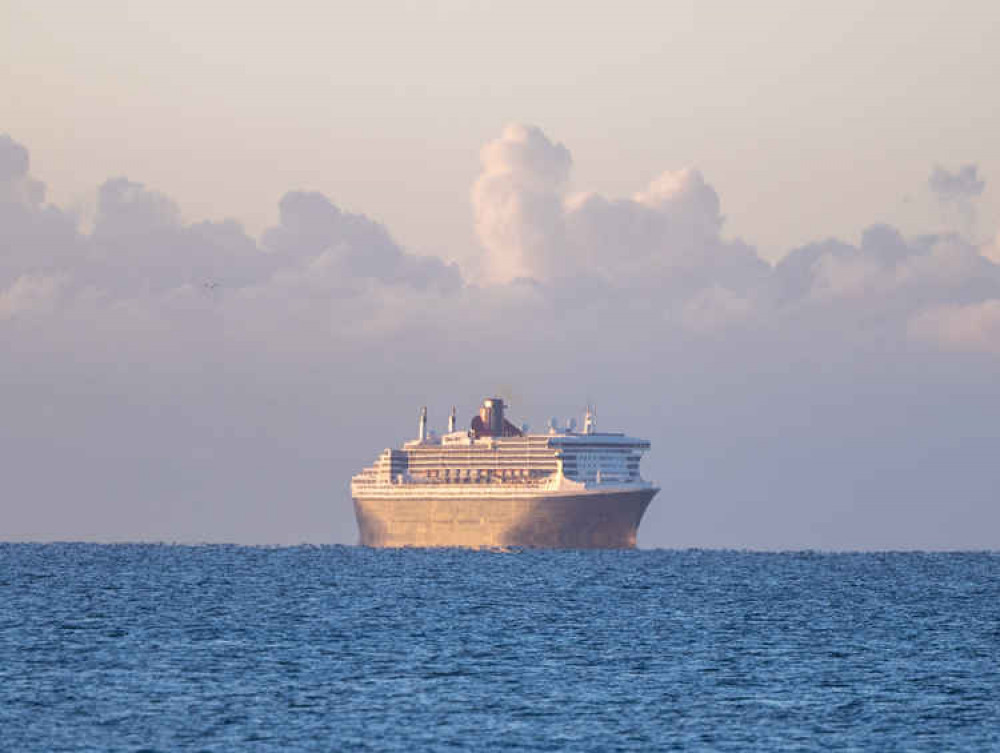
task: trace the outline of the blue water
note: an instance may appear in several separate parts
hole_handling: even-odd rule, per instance
[[[347,547],[269,549],[220,546],[0,544],[0,749],[12,751],[417,750],[890,750],[1000,750],[1000,554],[766,554],[700,551],[559,552],[378,551]]]

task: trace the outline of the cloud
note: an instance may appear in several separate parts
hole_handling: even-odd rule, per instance
[[[989,243],[985,244],[981,250],[983,257],[991,261],[993,264],[1000,265],[1000,232],[998,232],[995,238]]]
[[[17,143],[7,134],[0,134],[0,181],[7,182],[22,178],[27,174],[29,166],[29,151],[22,145]]]
[[[487,143],[480,152],[484,175],[490,176],[509,175],[519,186],[535,188],[542,191],[560,189],[568,179],[572,160],[569,150],[562,144],[553,143],[538,127],[516,123],[507,126],[499,139]]]
[[[175,203],[165,195],[125,178],[113,178],[99,186],[96,216],[92,233],[81,238],[85,249],[75,265],[75,276],[79,283],[110,291],[119,296],[141,293],[163,293],[183,285],[210,286],[238,286],[257,280],[268,273],[271,267],[253,239],[247,236],[237,222],[230,220],[185,224]]]
[[[5,289],[0,289],[0,320],[10,319],[30,314],[51,312],[54,307],[63,282],[62,278],[24,275],[15,280]]]
[[[285,260],[313,259],[315,268],[329,269],[334,266],[346,278],[368,278],[391,284],[404,284],[420,289],[432,287],[445,291],[454,291],[462,282],[457,265],[444,263],[434,257],[421,257],[406,253],[396,243],[382,225],[364,216],[343,212],[320,193],[293,191],[281,198],[279,225],[264,232],[262,243],[265,249]]]
[[[5,134],[0,136],[0,286],[12,283],[23,275],[59,275],[74,263],[80,252],[76,220],[71,214],[44,204],[45,185],[29,176],[29,151]]]
[[[779,313],[795,311],[798,317],[805,310],[820,310],[846,323],[859,314],[867,317],[869,322],[880,321],[889,327],[902,322],[921,309],[940,305],[976,302],[1000,296],[1000,268],[981,255],[978,248],[960,237],[929,235],[905,240],[897,230],[884,225],[875,225],[866,230],[858,246],[835,240],[811,244],[793,251],[776,265],[772,281],[774,299],[779,305]]]
[[[941,201],[959,201],[966,200],[980,196],[985,188],[985,181],[978,177],[978,166],[974,164],[967,164],[962,166],[956,172],[951,172],[940,166],[935,166],[928,180],[928,185],[935,196]]]
[[[935,307],[916,314],[910,323],[909,332],[914,339],[960,351],[1000,354],[1000,298],[967,305],[955,305]]]
[[[716,285],[709,288],[705,288],[685,303],[682,313],[682,322],[688,329],[698,332],[707,333],[728,329],[732,324],[743,322],[750,318],[754,307],[753,301],[721,286]]]
[[[666,171],[631,199],[610,199],[594,193],[567,194],[571,158],[565,147],[549,140],[537,127],[509,125],[500,138],[484,146],[481,155],[483,170],[473,187],[472,196],[477,232],[486,251],[490,282],[500,283],[524,277],[565,286],[569,281],[595,277],[611,288],[655,287],[667,298],[684,299],[716,284],[741,292],[762,283],[769,269],[750,246],[738,240],[724,240],[720,234],[723,223],[718,195],[697,170]]]
[[[976,201],[983,192],[986,184],[978,175],[978,166],[974,164],[962,165],[956,172],[951,172],[939,166],[935,166],[928,181],[929,187],[940,205],[945,223],[970,239],[977,234],[977,212]]]
[[[522,277],[543,277],[555,272],[565,260],[559,254],[562,213],[560,196],[568,178],[571,162],[570,154],[564,146],[552,142],[536,127],[515,124],[507,127],[500,138],[485,145],[480,154],[483,170],[471,190],[476,230],[487,253],[486,266],[488,279],[493,282],[506,282]]]
[[[623,428],[654,441],[645,471],[665,488],[643,527],[642,542],[648,545],[774,547],[995,546],[995,469],[996,383],[1000,375],[1000,270],[994,244],[978,245],[959,232],[908,237],[884,223],[869,227],[857,243],[831,237],[794,249],[772,266],[748,241],[727,234],[721,196],[707,176],[691,166],[667,170],[628,197],[605,196],[573,185],[571,153],[535,126],[511,125],[484,147],[471,201],[486,274],[465,276],[452,264],[408,252],[379,221],[339,207],[319,192],[290,191],[280,199],[278,221],[257,239],[232,220],[188,223],[175,200],[129,177],[112,178],[98,187],[95,225],[85,232],[71,212],[45,202],[45,187],[31,176],[27,148],[0,138],[0,345],[11,368],[0,370],[0,444],[9,460],[2,511],[8,536],[27,538],[135,538],[293,542],[355,539],[345,481],[380,450],[409,436],[411,408],[429,403],[440,418],[455,403],[466,413],[482,395],[509,385],[521,397],[513,410],[536,425],[597,399],[607,429]],[[967,197],[983,179],[958,171]],[[966,511],[957,522],[943,495]]]
[[[12,281],[25,274],[61,274],[71,286],[99,289],[117,297],[161,295],[185,285],[212,290],[235,290],[263,285],[276,276],[284,286],[292,276],[314,275],[313,285],[328,284],[333,293],[365,279],[416,288],[455,291],[463,281],[456,265],[407,253],[397,245],[382,225],[361,215],[344,212],[320,194],[292,191],[281,199],[279,225],[264,232],[260,245],[233,220],[184,224],[179,208],[168,196],[123,177],[108,179],[97,190],[97,211],[92,233],[81,233],[75,216],[42,203],[45,188],[27,174],[27,149],[6,137],[0,144],[0,158],[5,182],[0,197],[0,280]]]

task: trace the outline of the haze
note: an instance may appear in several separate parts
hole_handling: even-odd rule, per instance
[[[265,9],[233,4],[103,2],[87,5],[0,3],[0,192],[0,449],[3,459],[0,538],[347,543],[357,540],[346,482],[381,449],[411,436],[424,403],[440,429],[452,404],[467,421],[482,396],[500,392],[533,426],[597,403],[601,425],[652,439],[643,471],[663,486],[639,532],[643,547],[996,549],[999,545],[1000,205],[995,187],[1000,157],[994,3],[695,4],[621,3],[598,10],[567,3],[286,3]]]

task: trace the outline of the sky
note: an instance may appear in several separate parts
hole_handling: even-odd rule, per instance
[[[0,449],[5,460],[0,539],[353,543],[357,536],[347,488],[350,475],[414,432],[421,404],[442,427],[452,404],[466,421],[486,394],[504,394],[516,416],[537,426],[597,403],[601,427],[652,439],[643,472],[663,487],[640,528],[640,546],[772,549],[995,549],[1000,547],[1000,399],[1000,248],[998,47],[992,37],[1000,12],[993,3],[617,3],[435,2],[284,4],[97,2],[88,5],[0,1],[0,382]]]

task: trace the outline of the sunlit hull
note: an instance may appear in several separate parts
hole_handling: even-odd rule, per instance
[[[458,495],[453,488],[436,493],[431,488],[424,494],[358,496],[354,498],[361,545],[375,547],[460,547],[589,548],[630,549],[635,547],[639,522],[658,488],[645,486],[633,489],[597,489],[574,493],[543,492],[519,494]]]

